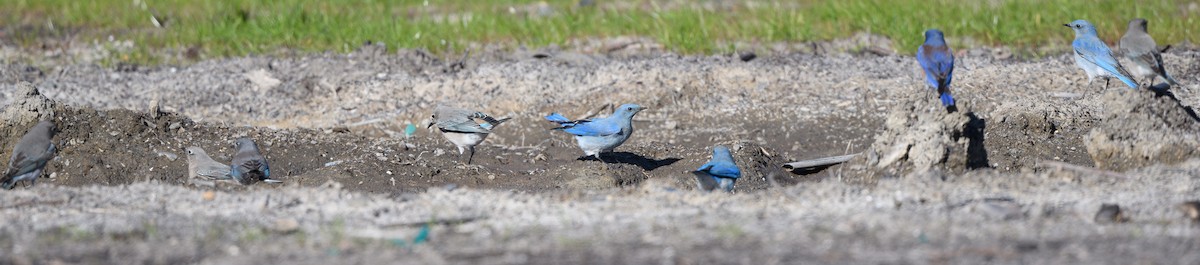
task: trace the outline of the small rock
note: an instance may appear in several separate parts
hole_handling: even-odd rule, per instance
[[[300,226],[297,220],[290,218],[283,218],[281,219],[277,219],[271,229],[277,232],[282,233],[290,233],[294,232],[298,230]]]
[[[157,151],[156,154],[157,156],[164,157],[170,161],[175,161],[178,159],[178,155],[174,154],[175,153],[164,151]]]
[[[257,69],[243,74],[243,78],[244,77],[259,88],[262,89],[269,89],[277,86],[283,82],[275,78],[271,77],[269,73],[264,69]]]
[[[739,53],[739,59],[744,62],[748,62],[758,57],[755,53],[747,51],[743,52]]]
[[[1200,223],[1200,201],[1188,201],[1180,204],[1178,207],[1184,213],[1186,218],[1196,223]]]
[[[1102,204],[1102,205],[1097,213],[1094,218],[1094,221],[1101,224],[1126,222],[1128,220],[1123,216],[1122,211],[1118,205],[1114,204]]]

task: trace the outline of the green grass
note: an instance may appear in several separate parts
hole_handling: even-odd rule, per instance
[[[911,54],[921,42],[923,29],[936,27],[945,31],[955,46],[961,47],[964,37],[974,45],[1003,45],[1026,49],[1050,44],[1065,45],[1074,35],[1061,24],[1077,19],[1092,20],[1105,40],[1114,41],[1124,32],[1126,20],[1135,17],[1149,17],[1151,34],[1162,44],[1199,41],[1200,26],[1192,12],[1186,12],[1187,1],[978,0],[821,0],[736,2],[731,8],[705,9],[702,4],[716,1],[698,1],[684,7],[664,1],[634,0],[596,0],[598,7],[577,7],[574,1],[548,1],[555,14],[547,16],[529,15],[526,10],[536,10],[539,1],[493,1],[459,0],[403,1],[357,0],[320,2],[300,0],[232,0],[226,1],[152,0],[9,0],[0,2],[5,41],[35,47],[49,39],[71,38],[77,42],[104,41],[108,36],[134,42],[136,48],[121,55],[119,60],[156,61],[164,48],[179,51],[193,48],[210,57],[271,53],[283,50],[307,52],[348,52],[368,40],[385,43],[391,48],[423,48],[435,52],[459,52],[474,44],[497,43],[508,46],[538,47],[553,44],[569,47],[571,40],[591,37],[642,36],[653,38],[675,52],[688,53],[726,53],[738,48],[731,43],[807,42],[843,38],[862,31],[889,37],[900,51]],[[166,28],[156,28],[151,22],[151,14],[166,18]],[[628,8],[613,8],[610,2],[628,3]]]

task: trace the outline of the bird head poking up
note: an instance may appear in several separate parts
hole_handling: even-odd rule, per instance
[[[429,121],[426,127],[427,127],[427,130],[432,128],[437,121],[437,116],[436,114],[432,114],[429,119]]]
[[[631,104],[626,104],[622,105],[617,109],[613,115],[615,117],[619,117],[623,119],[630,119],[636,114],[641,111],[647,109],[639,105],[630,103]]]
[[[255,143],[252,139],[243,137],[244,138],[240,138],[235,141],[235,149],[240,150],[242,150],[250,148],[256,149],[257,147]]]
[[[932,44],[936,45],[940,44],[944,44],[944,33],[937,29],[929,29],[924,32],[925,40],[925,44]]]
[[[45,133],[46,136],[52,137],[58,132],[56,124],[51,121],[41,121],[36,124],[33,130],[37,130]]]
[[[723,145],[719,145],[713,148],[713,157],[716,158],[730,158],[732,157],[731,152],[729,148]]]
[[[188,147],[185,149],[186,153],[189,158],[195,157],[203,155],[203,156],[207,156],[206,152],[202,149],[198,147],[192,146],[193,147]]]
[[[1086,20],[1077,20],[1068,24],[1064,24],[1064,26],[1072,28],[1076,32],[1076,37],[1083,36],[1095,36],[1097,33],[1095,27]]]
[[[1147,20],[1140,18],[1135,18],[1129,22],[1127,31],[1139,31],[1144,33],[1148,32],[1147,29]]]

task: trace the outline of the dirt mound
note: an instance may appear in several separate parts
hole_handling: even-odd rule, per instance
[[[15,139],[19,138],[24,134],[25,130],[38,121],[50,119],[54,114],[53,110],[54,102],[41,95],[31,83],[25,82],[21,82],[11,85],[3,85],[4,89],[14,89],[13,102],[5,108],[0,114],[0,121],[5,126],[0,129],[0,135],[5,136],[4,139]]]
[[[883,130],[868,149],[849,162],[848,173],[842,176],[849,182],[873,183],[883,176],[893,176],[916,172],[935,170],[960,173],[970,168],[986,167],[986,150],[982,149],[983,121],[973,113],[961,111],[949,112],[925,95],[913,94],[888,112],[891,113],[885,121]]]
[[[1152,91],[1142,90],[1120,90],[1107,93],[1102,98],[1105,105],[1098,124],[1084,138],[1085,146],[1097,168],[1121,171],[1159,164],[1175,164],[1200,156],[1200,124],[1194,110],[1184,106],[1171,95],[1160,95]]]
[[[1077,104],[1047,104],[1043,102],[1023,101],[1002,101],[995,109],[984,115],[986,122],[984,145],[987,152],[986,160],[988,165],[999,170],[1018,170],[1032,168],[1040,161],[1063,161],[1075,164],[1087,165],[1091,161],[1083,146],[1082,139],[1091,129],[1096,121],[1091,109]]]

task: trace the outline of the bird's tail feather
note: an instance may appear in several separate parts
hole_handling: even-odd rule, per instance
[[[1132,76],[1126,69],[1118,64],[1116,67],[1117,72],[1113,73],[1114,76],[1132,88],[1137,89],[1139,86],[1136,81],[1133,80],[1129,77]]]
[[[715,189],[719,186],[717,179],[711,175],[703,171],[693,171],[692,173],[695,177],[697,181],[697,185],[700,190],[705,191],[710,191]]]
[[[6,189],[11,189],[16,183],[16,170],[10,169],[4,172],[2,176],[0,176],[0,180],[2,180],[2,183],[0,183],[0,188]]]
[[[1165,73],[1163,73],[1163,76],[1172,87],[1176,87],[1180,85],[1177,81],[1170,76]]]
[[[545,119],[552,122],[561,123],[563,123],[572,122],[564,116],[558,113],[552,113],[549,115],[545,116]]]
[[[945,92],[947,93],[941,93],[940,97],[941,103],[942,101],[943,106],[947,107],[955,104],[955,102],[953,98],[950,94],[951,93]]]

